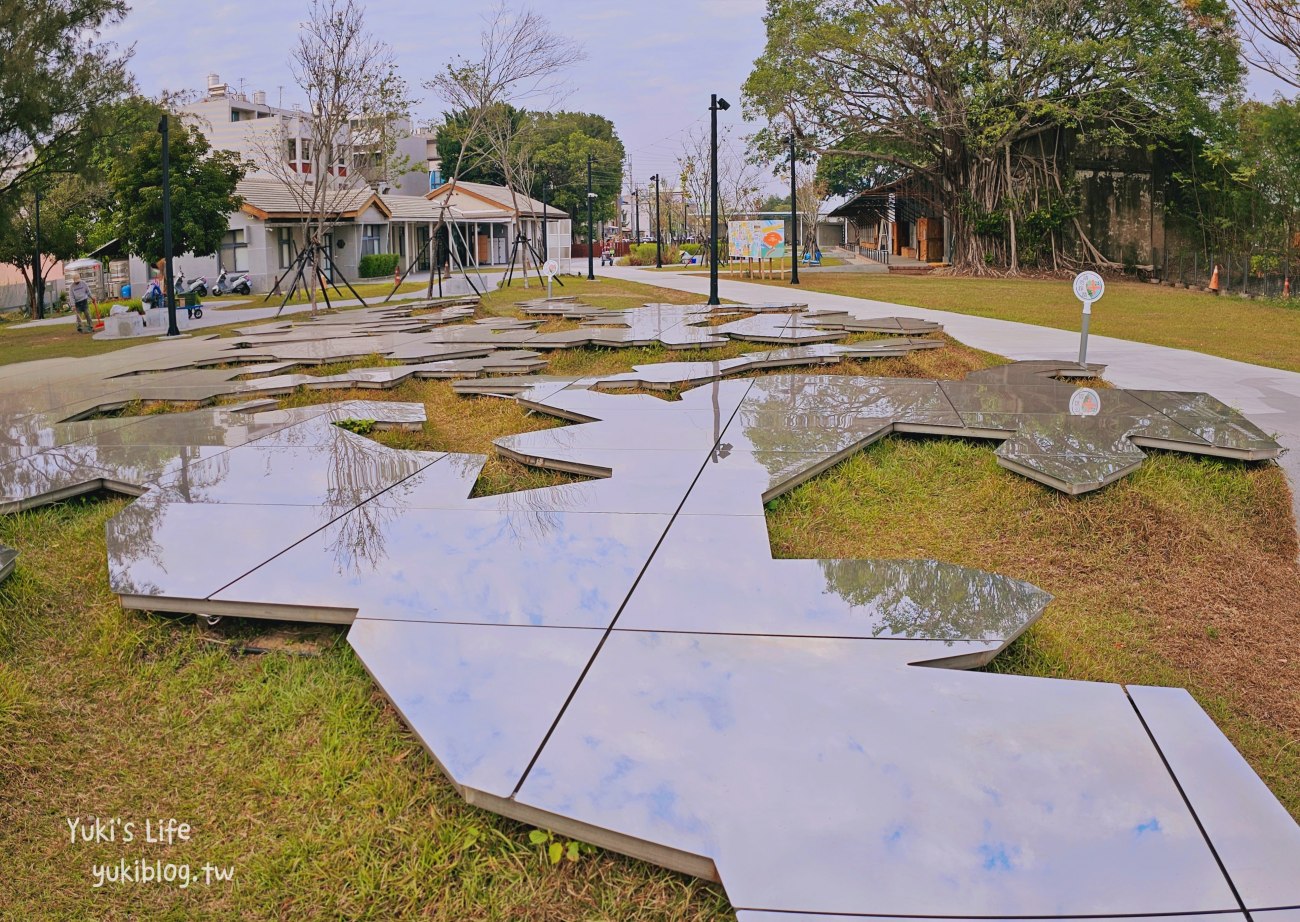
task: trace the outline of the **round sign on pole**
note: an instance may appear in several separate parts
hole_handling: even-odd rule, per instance
[[[1104,281],[1098,273],[1091,271],[1083,271],[1076,276],[1073,283],[1073,290],[1078,299],[1086,303],[1091,303],[1100,299],[1104,293]]]
[[[547,277],[552,277],[558,273],[558,261],[554,259],[548,259],[543,266],[543,272]]]

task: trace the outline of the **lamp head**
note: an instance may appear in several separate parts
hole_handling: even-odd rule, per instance
[[[717,109],[721,111],[729,110],[730,105],[723,97],[718,97],[717,102]]]

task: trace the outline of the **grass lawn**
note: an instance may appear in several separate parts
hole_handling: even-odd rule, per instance
[[[1108,281],[1104,297],[1094,305],[1090,333],[1177,348],[1187,349],[1270,367],[1300,372],[1300,299],[1293,308],[1231,296],[1216,297],[1205,293],[1134,282]],[[1068,280],[980,279],[933,276],[892,276],[882,273],[809,273],[801,278],[801,288],[1070,330],[1079,329],[1081,305],[1074,298]]]
[[[0,822],[4,829],[0,918],[222,918],[506,920],[719,920],[733,918],[724,894],[713,886],[603,851],[552,867],[527,828],[465,805],[373,684],[337,630],[227,621],[211,629],[190,618],[123,612],[107,587],[103,524],[127,502],[108,498],[57,505],[0,519],[0,541],[23,549],[17,572],[0,587]],[[1041,620],[993,664],[994,671],[1188,687],[1296,816],[1300,814],[1300,617],[1300,582],[1288,489],[1280,469],[1156,452],[1137,473],[1098,493],[1073,500],[996,466],[990,442],[899,437],[884,440],[768,505],[773,551],[780,557],[932,556],[1031,580],[1057,597]],[[458,398],[446,382],[412,381],[390,391],[298,392],[285,400],[297,404],[350,397],[424,402],[430,419],[423,431],[376,434],[395,447],[487,452],[495,436],[562,424],[503,400]],[[90,864],[125,857],[235,866],[234,885],[91,888]],[[191,842],[173,846],[69,844],[65,816],[175,817],[195,827]],[[842,373],[956,378],[1001,360],[950,341],[949,348],[842,367]],[[624,370],[633,364],[697,356],[656,349],[562,351],[552,369],[565,375]],[[608,279],[570,284],[566,291],[610,307],[692,297]],[[532,488],[564,477],[495,459],[486,466],[479,493]],[[504,315],[537,286],[490,294],[484,312]],[[220,535],[192,553],[220,554]],[[239,655],[247,645],[273,652]]]

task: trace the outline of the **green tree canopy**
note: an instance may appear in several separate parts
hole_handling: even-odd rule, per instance
[[[202,133],[188,127],[173,115],[169,124],[169,155],[173,250],[173,257],[189,252],[204,254],[216,252],[228,227],[229,215],[243,205],[235,190],[247,167],[233,152],[213,151]],[[146,104],[138,107],[135,117],[145,123],[135,141],[109,168],[109,182],[114,200],[114,228],[130,250],[151,263],[163,257],[161,137],[156,120]]]
[[[18,267],[26,284],[28,300],[33,317],[38,316],[35,308],[36,280],[34,273],[36,194],[40,192],[40,243],[42,259],[41,277],[47,280],[56,263],[77,257],[86,251],[86,241],[90,225],[87,214],[98,192],[93,184],[74,174],[34,179],[8,196],[13,205],[0,225],[0,263]]]
[[[978,230],[985,216],[1008,208],[1013,233],[1017,204],[1028,199],[1033,183],[1054,180],[1029,163],[1007,163],[1013,152],[1035,136],[1058,126],[1077,131],[1094,142],[1129,143],[1175,136],[1210,113],[1239,84],[1241,68],[1227,0],[1007,0],[768,0],[766,48],[744,86],[747,109],[769,119],[768,134],[787,133],[792,120],[822,154],[856,157],[925,175],[940,189],[953,225],[956,263],[972,269],[1005,258],[1015,268],[1015,246],[991,253]]]
[[[0,0],[0,209],[6,208],[5,196],[44,175],[75,170],[89,145],[114,126],[105,116],[111,103],[121,98],[132,85],[125,66],[130,55],[96,39],[99,30],[122,19],[127,10],[124,0]]]
[[[504,106],[498,116],[514,121],[516,148],[511,158],[522,166],[523,192],[541,199],[543,181],[548,182],[548,200],[573,218],[575,235],[586,230],[586,187],[588,154],[595,157],[592,169],[593,219],[598,221],[616,218],[617,199],[622,183],[623,146],[610,119],[595,114],[571,112],[537,113]],[[503,185],[505,180],[497,158],[482,138],[472,139],[462,161],[460,154],[470,120],[465,113],[447,113],[438,129],[437,143],[444,170],[450,173],[461,161],[460,180]]]

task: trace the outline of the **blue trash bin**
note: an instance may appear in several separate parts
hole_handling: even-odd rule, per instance
[[[131,287],[130,283],[122,286],[121,291],[121,297],[124,299],[129,299],[131,296]]]

